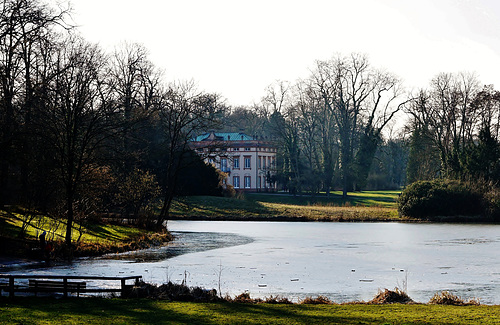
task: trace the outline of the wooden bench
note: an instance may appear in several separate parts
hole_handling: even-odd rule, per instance
[[[73,282],[75,281],[70,282],[66,280],[61,281],[41,280],[29,280],[29,288],[31,292],[34,292],[36,297],[38,292],[62,292],[66,298],[68,293],[68,292],[72,293],[76,292],[78,297],[81,292],[85,292],[86,286],[86,282]]]
[[[135,285],[138,285],[142,276],[140,275],[116,277],[100,276],[76,276],[40,275],[34,274],[26,275],[0,274],[0,297],[3,291],[9,293],[9,297],[14,297],[16,292],[33,293],[36,295],[38,292],[55,293],[62,292],[66,298],[69,293],[84,293],[119,293],[123,296]],[[106,281],[106,287],[96,286],[94,281]],[[107,286],[113,281],[119,281],[120,286]],[[131,280],[135,280],[133,285],[125,283]],[[8,279],[7,283],[4,279]],[[89,286],[86,285],[90,282]]]

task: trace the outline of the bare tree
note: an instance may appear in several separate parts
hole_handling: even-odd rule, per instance
[[[278,176],[283,184],[293,194],[300,193],[302,189],[301,171],[300,164],[301,159],[299,129],[299,111],[292,94],[292,90],[289,84],[281,81],[278,81],[266,88],[266,94],[262,100],[262,104],[265,110],[270,112],[270,121],[272,129],[272,135],[276,140],[280,149],[278,152],[279,169],[277,171]]]
[[[59,26],[66,30],[72,28],[65,21],[71,9],[61,7],[54,9],[36,0],[5,0],[0,3],[0,205],[10,189],[8,183],[7,185],[10,166],[15,163],[15,155],[19,161],[19,147],[27,146],[23,144],[14,145],[14,141],[20,141],[18,133],[26,131],[24,125],[29,125],[39,74],[43,74],[46,67],[43,54],[55,40],[54,29]]]
[[[106,144],[106,140],[120,132],[121,128],[117,126],[117,112],[111,104],[104,74],[106,61],[100,50],[96,46],[91,45],[76,37],[72,37],[62,44],[58,52],[54,54],[53,71],[53,76],[49,81],[44,100],[44,107],[40,109],[38,125],[39,135],[46,143],[46,147],[53,155],[56,166],[55,175],[63,184],[67,224],[65,242],[70,246],[72,238],[72,228],[75,214],[74,205],[78,197],[82,184],[88,175],[92,174],[95,168],[99,168],[98,160],[99,154]]]
[[[120,173],[127,175],[133,172],[134,168],[146,168],[144,160],[147,159],[148,146],[153,136],[151,125],[160,103],[163,89],[162,74],[148,59],[148,52],[142,45],[125,43],[111,55],[110,76],[111,88],[114,103],[121,114],[125,127],[120,142],[115,148],[117,155],[124,158],[119,160],[120,164],[119,169]]]
[[[355,166],[355,154],[360,147],[360,141],[366,141],[366,137],[373,139],[380,135],[381,131],[400,109],[402,105],[394,104],[399,95],[399,81],[390,74],[372,69],[369,64],[367,57],[359,54],[352,54],[347,57],[336,57],[327,61],[318,61],[311,77],[318,96],[322,100],[325,107],[334,119],[338,133],[340,164],[342,179],[343,197],[347,196],[347,191],[353,189]],[[369,168],[377,143],[368,143],[370,151],[364,158],[368,161],[363,168]],[[359,134],[364,134],[365,138],[361,138]]]
[[[469,178],[499,181],[500,177],[500,165],[498,161],[500,154],[500,149],[498,136],[499,124],[499,94],[490,86],[481,87],[476,75],[472,73],[441,73],[432,80],[429,90],[424,90],[420,92],[419,100],[409,105],[407,110],[412,118],[410,128],[413,133],[412,141],[416,153],[409,162],[411,173],[418,170],[413,166],[417,164],[419,153],[433,151],[439,158],[439,171],[438,176],[457,179]],[[425,134],[425,141],[419,140]]]
[[[178,180],[180,171],[187,166],[185,164],[190,151],[189,143],[199,132],[203,132],[212,127],[215,122],[215,117],[220,109],[224,109],[224,103],[220,99],[218,95],[202,93],[196,89],[194,82],[172,84],[164,95],[163,100],[159,107],[158,116],[159,128],[162,134],[159,152],[161,152],[161,166],[158,167],[162,170],[161,185],[165,199],[161,210],[157,220],[156,227],[162,229],[164,223],[168,218],[173,198],[175,197]]]
[[[477,77],[473,74],[466,73],[452,74],[441,73],[431,81],[431,87],[429,91],[422,90],[419,98],[423,99],[409,106],[407,112],[411,115],[416,128],[425,129],[433,144],[437,148],[441,162],[441,175],[446,176],[455,176],[459,174],[461,169],[461,155],[464,148],[476,138],[483,113],[478,106],[473,104],[480,89]]]
[[[309,169],[313,179],[322,179],[322,186],[326,191],[328,197],[332,188],[333,188],[334,176],[338,168],[339,149],[338,142],[338,129],[335,122],[335,119],[331,111],[327,109],[322,98],[318,96],[313,82],[309,79],[298,83],[298,99],[297,104],[300,111],[299,119],[301,144],[309,162]]]

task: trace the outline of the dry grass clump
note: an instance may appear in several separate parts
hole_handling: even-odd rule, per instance
[[[324,296],[319,296],[315,298],[309,297],[307,297],[301,301],[300,300],[300,304],[333,304],[333,302],[328,298]]]
[[[230,298],[226,298],[228,301],[238,303],[254,303],[261,302],[261,299],[255,299],[251,298],[249,293],[247,292],[243,293],[241,293],[241,294],[232,299]]]
[[[293,302],[288,299],[289,298],[279,296],[273,297],[275,296],[269,296],[271,297],[266,297],[263,302],[263,303],[274,304],[293,304]]]
[[[222,301],[223,299],[217,296],[217,292],[215,289],[209,290],[198,287],[189,287],[183,284],[175,284],[171,282],[159,286],[143,282],[140,282],[138,286],[133,286],[126,294],[123,298],[145,298],[189,302],[213,302]]]
[[[458,296],[454,295],[451,293],[447,291],[443,291],[439,293],[435,293],[433,297],[430,299],[429,304],[450,305],[463,306],[472,305],[476,306],[481,304],[480,303],[478,299],[470,299],[467,301],[464,300]]]
[[[278,304],[293,304],[293,302],[288,299],[289,298],[278,296],[271,296],[263,299],[257,298],[251,298],[249,293],[245,292],[246,293],[242,293],[233,299],[229,298],[231,297],[226,297],[225,300],[230,302],[239,303],[257,303]]]
[[[367,303],[369,304],[389,304],[398,303],[402,304],[415,303],[407,294],[407,293],[397,288],[393,290],[384,289],[384,291],[380,290],[376,296],[372,300]]]

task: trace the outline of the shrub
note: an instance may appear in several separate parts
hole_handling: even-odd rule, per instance
[[[159,286],[143,282],[141,282],[125,293],[124,298],[141,298],[160,299],[174,301],[208,302],[215,302],[222,301],[222,298],[218,297],[215,289],[209,290],[198,287],[189,287],[183,284],[175,284],[171,282],[166,283]]]
[[[490,217],[495,221],[500,221],[500,189],[496,186],[490,184],[485,190],[483,196],[483,205],[485,210],[485,214]]]
[[[415,302],[407,295],[407,293],[397,288],[396,287],[393,291],[391,290],[386,289],[383,291],[379,290],[378,294],[370,301],[367,303],[372,304],[386,304],[399,303],[404,304],[411,303]]]
[[[243,293],[242,293],[234,298],[235,299],[229,300],[229,301],[237,303],[255,303],[262,302],[262,300],[258,299],[253,299],[251,298],[249,293],[247,292]]]
[[[232,185],[228,184],[223,188],[223,196],[231,198],[236,196],[236,191]]]
[[[279,296],[273,297],[275,296],[272,296],[265,298],[264,303],[273,304],[292,304],[292,303],[288,298]]]
[[[300,302],[300,304],[333,304],[333,302],[328,298],[323,296],[319,296],[315,298],[310,297],[306,297],[305,299]]]
[[[480,304],[478,300],[476,299],[471,299],[467,301],[465,301],[461,298],[455,295],[454,295],[447,291],[443,291],[439,293],[437,293],[431,298],[429,302],[430,304],[451,305],[463,306],[468,305],[478,305]]]
[[[444,180],[440,179],[431,181],[419,181],[411,184],[403,191],[398,200],[398,209],[401,215],[416,218],[427,218],[439,216],[476,216],[484,213],[483,195],[469,184],[453,180]]]

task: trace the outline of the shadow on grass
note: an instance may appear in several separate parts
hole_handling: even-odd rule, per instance
[[[134,231],[134,228],[130,228],[130,232],[124,231],[125,227],[123,227],[120,229],[115,229],[108,225],[96,224],[87,224],[85,228],[87,234],[104,240],[111,241],[121,241],[132,238],[134,235],[138,235],[137,231]]]
[[[58,299],[16,298],[12,300],[5,298],[0,299],[5,301],[0,308],[0,323],[36,323],[40,322],[49,323],[90,324],[113,324],[117,323],[126,324],[172,324],[305,324],[355,324],[366,323],[371,324],[380,323],[383,319],[366,314],[360,316],[332,314],[332,306],[283,305],[227,303],[181,303],[160,301],[144,299],[129,300],[96,298]]]
[[[376,317],[370,317],[367,313],[361,317],[354,317],[332,313],[333,306],[284,305],[262,304],[257,305],[236,303],[228,304],[211,305],[207,306],[214,308],[217,313],[226,315],[230,317],[232,323],[255,323],[259,324],[263,323],[278,324],[375,324],[380,323],[381,319]]]
[[[377,208],[396,210],[396,198],[399,192],[395,191],[379,191],[375,192],[352,192],[346,199],[342,198],[341,193],[333,194],[328,197],[324,195],[313,196],[309,195],[296,196],[285,193],[248,193],[237,198],[198,196],[180,198],[176,201],[171,214],[172,219],[215,220],[256,220],[265,221],[270,220],[297,221],[322,220],[354,220],[358,221],[375,220],[397,220],[399,216],[394,216],[392,212],[382,211]],[[343,210],[327,209],[331,208],[342,207],[348,208]],[[359,211],[356,207],[374,209]],[[326,210],[317,210],[316,207],[326,207]]]
[[[499,312],[500,306],[472,306],[408,305],[398,304],[376,305],[305,305],[273,304],[215,303],[195,303],[171,302],[148,299],[113,299],[93,298],[43,299],[32,297],[17,297],[13,299],[0,296],[0,324],[37,324],[41,323],[60,324],[216,324],[381,324],[385,323],[392,324],[496,324],[500,322]]]
[[[220,216],[235,216],[242,214],[243,210],[245,215],[268,215],[276,213],[261,203],[254,200],[247,200],[249,199],[242,200],[234,198],[211,197],[201,196],[198,197],[194,197],[184,198],[178,202],[183,205],[183,211],[177,210],[172,213],[173,215],[177,214],[181,215],[185,213],[192,214],[213,215]]]
[[[0,215],[0,236],[5,235],[5,236],[16,237],[18,234],[20,230],[20,228],[15,226],[8,222],[6,221],[8,220]]]
[[[95,298],[59,299],[16,298],[15,300],[7,300],[3,298],[6,302],[0,310],[5,309],[0,317],[0,324],[6,323],[36,323],[41,322],[59,324],[132,324],[167,324],[171,323],[184,324],[217,324],[208,317],[201,315],[194,317],[188,314],[169,308],[169,304],[160,304],[152,300],[126,300]]]

